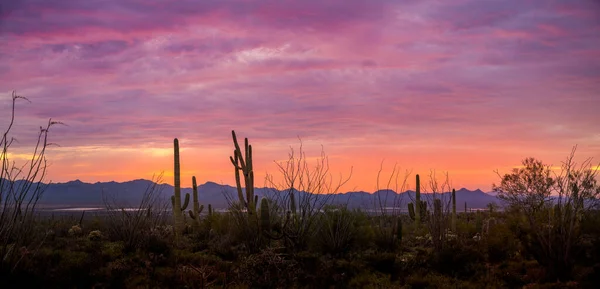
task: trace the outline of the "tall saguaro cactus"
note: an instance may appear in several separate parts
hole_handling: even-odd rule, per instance
[[[183,212],[187,207],[189,203],[189,194],[186,194],[183,206],[182,207],[181,200],[180,173],[179,143],[177,137],[174,140],[174,194],[171,198],[173,210],[174,224],[177,234],[182,233],[185,227],[184,217]]]
[[[456,193],[455,189],[452,189],[452,216],[451,221],[452,231],[455,232],[456,232],[456,225],[457,220],[456,211]]]
[[[256,215],[256,205],[257,199],[255,199],[254,190],[254,177],[252,159],[252,146],[248,142],[248,138],[245,138],[245,145],[244,156],[238,144],[235,132],[232,129],[232,135],[235,148],[233,157],[230,156],[230,160],[234,166],[235,170],[236,185],[239,199],[242,205],[246,208],[249,215]],[[242,191],[240,172],[244,175],[245,197]]]

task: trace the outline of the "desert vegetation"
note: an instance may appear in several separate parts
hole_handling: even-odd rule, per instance
[[[229,210],[219,213],[209,204],[201,204],[195,177],[192,196],[181,192],[179,141],[174,139],[173,155],[174,191],[171,199],[164,200],[158,197],[163,175],[157,176],[153,185],[141,192],[143,199],[135,210],[125,210],[116,197],[107,192],[104,202],[109,214],[98,216],[79,216],[43,217],[36,214],[36,204],[44,190],[46,169],[45,154],[49,129],[59,123],[51,120],[41,130],[31,160],[21,167],[10,160],[12,141],[10,134],[15,114],[14,103],[25,99],[13,93],[12,117],[2,137],[0,187],[0,288],[21,288],[595,288],[600,282],[600,215],[598,203],[597,171],[589,159],[579,165],[575,161],[575,149],[567,158],[559,171],[534,158],[525,158],[521,167],[503,174],[498,172],[499,184],[492,186],[498,194],[498,205],[492,204],[484,211],[467,211],[467,204],[458,204],[448,175],[431,172],[424,178],[409,171],[402,173],[396,166],[384,186],[395,191],[406,189],[414,190],[409,199],[400,199],[397,194],[378,195],[376,201],[361,210],[331,203],[352,173],[334,179],[325,153],[314,164],[308,161],[302,148],[289,154],[287,161],[278,163],[280,178],[267,177],[267,182],[273,191],[260,197],[255,191],[252,145],[246,137],[241,145],[233,131],[232,177],[236,183],[236,194],[229,196]]]

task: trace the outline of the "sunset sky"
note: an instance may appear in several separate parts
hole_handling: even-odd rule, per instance
[[[13,0],[0,3],[0,129],[6,128],[12,89],[33,102],[19,101],[12,159],[17,161],[31,151],[37,129],[51,118],[66,123],[51,130],[51,141],[60,145],[49,150],[49,179],[56,183],[77,179],[87,182],[150,179],[154,173],[165,171],[165,181],[172,183],[173,138],[180,138],[183,186],[190,186],[192,174],[202,183],[209,181],[234,185],[233,168],[228,159],[233,149],[230,130],[235,129],[239,138],[249,137],[254,150],[256,183],[262,187],[265,171],[279,176],[272,161],[286,159],[290,146],[298,148],[300,136],[308,157],[318,156],[323,145],[335,177],[347,176],[353,166],[352,179],[343,189],[375,191],[377,172],[383,160],[383,176],[389,176],[394,165],[426,177],[432,169],[449,173],[453,186],[489,191],[498,178],[494,171],[507,172],[525,157],[533,156],[556,166],[578,145],[578,159],[593,157],[600,162],[600,1],[510,0],[451,0],[439,1],[408,0],[303,0],[299,1],[205,0],[164,1],[156,0]]]

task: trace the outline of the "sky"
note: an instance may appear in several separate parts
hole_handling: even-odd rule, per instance
[[[577,159],[600,156],[600,2],[592,0],[557,1],[553,0],[299,0],[205,0],[201,1],[119,0],[16,0],[0,3],[0,128],[7,128],[12,90],[32,101],[18,101],[13,136],[19,141],[11,149],[12,160],[19,161],[31,153],[37,132],[50,118],[66,123],[52,128],[49,141],[59,144],[48,149],[48,179],[58,183],[77,179],[87,182],[148,179],[164,170],[164,182],[173,183],[173,138],[180,138],[183,186],[190,186],[192,174],[202,183],[209,181],[234,185],[233,167],[229,161],[233,148],[230,130],[235,130],[239,138],[248,137],[254,149],[255,184],[262,185],[266,172],[280,178],[275,162],[285,160],[292,147],[297,151],[301,141],[311,166],[323,149],[329,160],[333,181],[353,174],[343,189],[371,191],[385,187],[395,165],[401,170],[427,178],[434,169],[438,176],[447,171],[453,187],[488,190],[500,180],[494,170],[505,173],[531,155],[557,167],[577,144]],[[380,186],[376,176],[381,168]]]

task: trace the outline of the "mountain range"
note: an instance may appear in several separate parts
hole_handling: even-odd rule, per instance
[[[154,183],[149,180],[140,179],[126,182],[107,182],[87,183],[77,180],[64,183],[53,183],[49,184],[38,204],[41,208],[103,207],[105,198],[115,200],[124,207],[136,207],[140,202],[145,191]],[[406,204],[414,200],[414,191],[406,191],[399,194],[391,190],[380,190],[373,193],[359,191],[340,193],[329,197],[332,204],[346,204],[352,208],[374,208],[374,206],[391,207],[396,203],[401,202],[402,209],[406,208]],[[236,188],[228,185],[222,185],[212,182],[208,182],[199,186],[199,200],[201,204],[212,204],[213,208],[222,209],[228,208],[229,204],[227,196],[237,199]],[[461,187],[456,193],[457,211],[463,211],[466,201],[468,208],[475,209],[485,208],[487,204],[495,202],[500,205],[500,201],[494,196],[478,189],[473,191]],[[166,201],[173,195],[174,187],[168,184],[159,184],[157,188],[158,197]],[[255,188],[255,194],[260,197],[271,196],[279,191],[271,188]],[[187,193],[192,194],[192,188],[182,188],[182,196]],[[432,198],[431,194],[422,193],[422,200],[428,200]],[[442,200],[449,200],[449,193],[443,193]],[[298,194],[305,194],[303,191]]]

